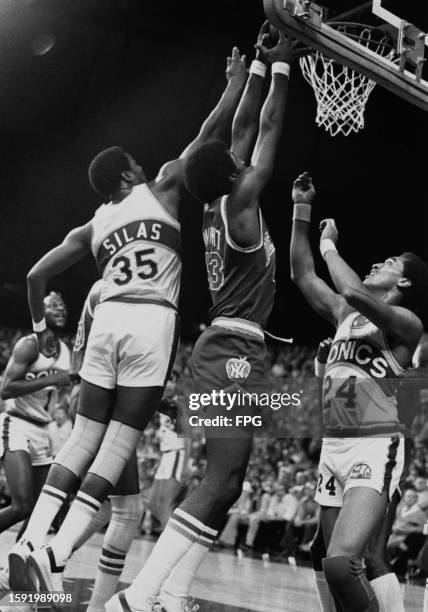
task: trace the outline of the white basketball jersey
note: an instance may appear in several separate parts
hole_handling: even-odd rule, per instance
[[[56,386],[48,386],[36,392],[18,397],[6,400],[6,412],[12,415],[23,416],[41,424],[48,424],[51,420],[51,411],[55,406],[58,400],[58,390]],[[25,380],[45,377],[56,373],[60,370],[69,370],[70,366],[70,352],[67,346],[60,340],[60,349],[58,357],[49,358],[40,353],[38,358],[31,366],[25,376]]]
[[[179,295],[181,270],[181,247],[180,224],[168,214],[145,183],[134,187],[130,195],[118,204],[109,203],[100,207],[92,220],[92,251],[103,279],[101,302],[116,298],[130,301],[149,300],[165,301],[176,307]]]
[[[366,318],[358,313],[352,313],[339,326],[330,351],[327,363],[323,385],[323,413],[327,436],[346,436],[380,435],[400,432],[400,426],[397,411],[396,394],[405,371],[397,362],[389,347],[384,333]]]

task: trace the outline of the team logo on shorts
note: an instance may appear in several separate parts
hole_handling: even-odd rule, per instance
[[[226,366],[226,370],[227,374],[230,379],[238,379],[242,380],[247,378],[251,371],[251,366],[246,357],[240,357],[238,358],[232,358],[227,361]]]
[[[352,467],[349,477],[351,479],[370,479],[372,475],[371,468],[366,464],[357,464]]]

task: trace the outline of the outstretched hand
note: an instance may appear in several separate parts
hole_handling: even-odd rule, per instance
[[[321,236],[320,240],[324,240],[328,239],[332,241],[336,245],[338,241],[338,232],[335,221],[334,219],[324,219],[320,224]]]
[[[297,204],[312,204],[314,198],[316,193],[312,180],[308,172],[303,172],[295,181],[293,185],[292,196],[293,202]]]
[[[296,59],[305,55],[310,51],[306,48],[302,48],[301,43],[294,39],[286,35],[283,31],[279,31],[277,44],[271,48],[268,47],[269,42],[275,32],[273,26],[269,26],[269,33],[263,31],[263,27],[257,43],[256,48],[263,60],[268,63],[280,62],[284,62],[291,65]]]
[[[232,81],[244,84],[246,80],[248,73],[246,62],[246,56],[244,55],[241,56],[238,48],[234,47],[232,51],[232,55],[227,58],[226,77],[229,82]]]

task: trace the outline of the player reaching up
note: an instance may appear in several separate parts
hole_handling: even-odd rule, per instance
[[[266,33],[262,30],[259,42],[259,57],[252,65],[250,76],[233,124],[231,149],[223,142],[215,140],[200,146],[187,158],[185,171],[187,188],[204,204],[203,233],[206,250],[206,264],[213,306],[210,312],[212,323],[197,340],[192,357],[192,367],[196,390],[206,392],[237,387],[230,361],[245,356],[247,378],[241,384],[253,392],[265,392],[267,387],[265,358],[266,354],[263,331],[273,306],[275,290],[275,250],[259,206],[260,195],[271,175],[284,117],[288,88],[290,65],[298,54],[296,43],[281,34],[277,45],[271,50],[262,45]],[[252,443],[251,432],[226,432],[216,428],[215,433],[206,429],[207,469],[201,482],[172,515],[146,563],[130,587],[110,600],[105,607],[108,612],[149,611],[158,595],[162,607],[171,612],[195,609],[185,602],[194,576],[208,552],[229,509],[240,496]],[[260,115],[264,77],[267,63],[272,64],[272,79],[269,93]],[[218,407],[209,406],[204,414],[208,417],[218,415]]]
[[[377,611],[382,603],[382,590],[369,583],[362,567],[362,558],[365,550],[386,514],[388,504],[398,486],[404,465],[404,440],[397,411],[396,394],[423,332],[420,316],[425,316],[428,294],[428,266],[412,252],[390,258],[382,264],[376,264],[363,282],[337,252],[338,233],[333,219],[323,224],[320,248],[337,291],[333,291],[316,273],[309,241],[311,206],[316,193],[307,172],[296,180],[293,191],[295,207],[291,247],[291,270],[293,279],[314,309],[332,323],[337,330],[328,358],[323,387],[323,406],[326,431],[320,461],[317,500],[322,506],[321,520],[324,537],[329,546],[322,565],[330,590],[341,607],[352,612]],[[397,602],[402,597],[397,591]]]
[[[214,137],[222,135],[229,128],[247,77],[245,64],[235,47],[227,68],[228,85],[219,103],[204,124],[197,138],[178,159],[163,166],[156,180],[148,182],[141,167],[120,146],[105,150],[95,157],[89,168],[90,183],[109,203],[100,207],[91,222],[70,232],[63,243],[48,253],[33,268],[28,275],[29,305],[41,349],[50,355],[50,337],[45,328],[43,305],[44,290],[48,280],[91,252],[96,259],[103,281],[101,303],[97,306],[81,373],[82,380],[76,421],[71,437],[56,458],[23,537],[9,555],[17,587],[25,582],[25,566],[27,558],[42,590],[61,590],[62,571],[77,541],[117,481],[136,446],[141,433],[159,405],[174,357],[178,340],[177,304],[179,293],[181,269],[181,244],[178,208],[183,186],[184,161],[199,145]],[[51,523],[66,497],[89,467],[87,474],[60,530],[47,547],[41,548]]]

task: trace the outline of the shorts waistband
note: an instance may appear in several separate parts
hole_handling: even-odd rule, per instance
[[[258,337],[262,340],[264,340],[264,334],[263,330],[260,325],[254,322],[238,318],[220,317],[216,317],[211,324],[217,326],[254,335]]]
[[[326,429],[322,440],[346,439],[359,438],[395,437],[393,436],[404,437],[402,431],[399,429],[379,426],[365,429],[346,429],[340,430],[330,429]]]
[[[45,426],[49,425],[50,421],[43,422],[36,419],[31,418],[31,417],[19,414],[12,410],[6,412],[7,416],[12,416],[15,418],[17,418],[30,423],[36,426],[43,427],[47,427]]]
[[[140,304],[153,304],[161,306],[167,307],[177,312],[177,307],[171,303],[166,300],[159,298],[147,298],[135,296],[114,296],[109,298],[100,303],[113,302],[125,303]]]

